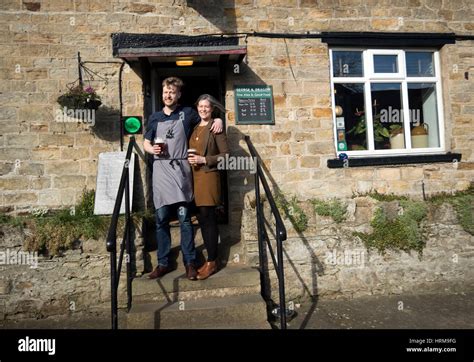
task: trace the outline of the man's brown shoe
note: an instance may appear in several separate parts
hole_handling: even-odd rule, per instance
[[[149,280],[150,279],[153,279],[160,278],[171,271],[171,268],[167,267],[169,266],[164,266],[160,265],[159,266],[155,268],[153,272],[148,275]]]
[[[217,271],[217,266],[216,261],[210,261],[212,262],[207,262],[204,264],[204,268],[202,271],[201,270],[197,276],[198,281],[199,280],[203,280],[206,279]]]
[[[197,276],[197,272],[194,265],[192,264],[188,264],[184,267],[186,268],[186,277],[190,280],[196,280]]]

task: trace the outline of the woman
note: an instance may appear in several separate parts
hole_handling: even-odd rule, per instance
[[[219,134],[211,133],[210,129],[214,121],[213,115],[214,111],[220,110],[225,112],[224,107],[213,97],[207,94],[203,94],[198,99],[196,103],[198,112],[201,119],[200,124],[194,129],[189,142],[189,151],[188,158],[193,170],[195,203],[198,208],[199,212],[198,220],[201,228],[201,232],[208,255],[207,261],[198,271],[197,279],[202,280],[207,278],[217,271],[218,237],[218,232],[216,206],[221,205],[221,195],[220,174],[217,168],[218,160],[226,156],[229,152],[225,131]],[[195,152],[191,152],[194,148]]]

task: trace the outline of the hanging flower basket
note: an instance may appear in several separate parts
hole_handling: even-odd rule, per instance
[[[102,104],[100,100],[86,100],[85,107],[85,108],[90,109],[92,109],[97,110],[101,104]]]
[[[95,90],[91,86],[84,88],[79,85],[69,90],[67,93],[66,93],[58,97],[57,102],[62,108],[73,109],[92,109],[97,110],[102,103],[101,102],[100,96],[96,94]]]

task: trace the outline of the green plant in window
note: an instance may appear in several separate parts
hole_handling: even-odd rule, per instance
[[[399,133],[403,133],[403,129],[401,124],[399,123],[395,123],[397,124],[391,124],[389,127],[391,137]]]
[[[378,113],[374,118],[373,124],[374,134],[374,142],[386,142],[390,136],[390,130],[383,125],[380,119],[382,117]],[[367,126],[366,117],[364,112],[355,112],[359,117],[355,125],[352,129],[347,132],[347,134],[354,134],[355,136],[366,135],[367,130]],[[364,145],[366,148],[367,144],[366,141],[366,137],[364,137]],[[396,124],[391,126],[397,126]]]

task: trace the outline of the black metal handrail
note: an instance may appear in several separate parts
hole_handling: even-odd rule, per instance
[[[265,274],[265,242],[268,247],[275,269],[277,275],[279,287],[279,305],[280,329],[286,329],[286,312],[285,289],[284,273],[283,254],[283,247],[282,242],[287,239],[287,233],[279,211],[277,207],[272,193],[260,164],[260,159],[255,149],[250,140],[249,136],[244,137],[251,155],[255,162],[256,169],[255,176],[255,188],[256,206],[259,256],[260,270],[264,284],[267,283],[264,276]],[[260,198],[260,183],[262,184],[265,194],[270,206],[271,212],[274,215],[276,231],[275,235],[276,241],[276,257],[265,226],[263,210],[262,204]],[[270,296],[266,295],[267,285],[263,285],[262,289],[264,297],[268,303],[269,297]]]
[[[134,147],[143,159],[143,154],[136,143],[135,139],[132,135],[130,139],[124,163],[121,177],[110,225],[108,232],[106,244],[107,251],[110,253],[111,277],[111,307],[112,329],[118,329],[118,288],[125,249],[127,254],[126,261],[127,289],[127,311],[130,311],[132,300],[132,286],[131,259],[131,234],[132,226],[130,196],[129,173],[130,160]],[[117,270],[117,255],[116,238],[118,222],[122,201],[125,194],[125,228],[121,246]]]

